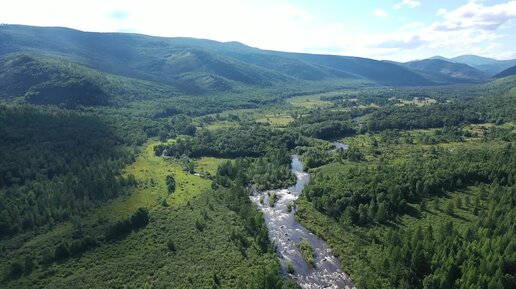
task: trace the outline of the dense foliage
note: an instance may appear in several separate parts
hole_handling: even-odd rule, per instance
[[[144,208],[139,208],[131,217],[120,221],[110,227],[106,235],[106,239],[111,240],[119,238],[131,232],[131,231],[140,229],[148,224],[150,218],[148,209]]]
[[[322,139],[333,139],[354,134],[355,130],[351,121],[352,114],[340,112],[328,112],[324,111],[322,112],[318,112],[305,116],[300,117],[290,124],[290,127],[304,135]]]
[[[420,151],[411,156],[407,162],[397,163],[385,163],[381,161],[373,167],[356,167],[332,177],[321,175],[316,175],[310,184],[305,187],[304,196],[313,203],[316,209],[345,223],[366,225],[377,222],[381,223],[407,212],[407,202],[417,202],[422,199],[443,194],[479,182],[491,182],[495,181],[503,185],[513,185],[516,178],[516,154],[511,144],[499,149],[485,147],[472,149],[464,149],[453,151],[433,148],[428,151]]]
[[[439,289],[458,288],[462,289],[471,288],[481,288],[506,289],[513,288],[516,283],[516,271],[514,266],[516,259],[516,250],[514,245],[515,231],[514,225],[516,200],[516,192],[514,187],[500,186],[495,180],[495,185],[488,189],[485,209],[479,213],[478,220],[460,231],[450,222],[435,226],[430,225],[425,228],[420,227],[408,229],[391,230],[387,232],[384,245],[386,254],[380,264],[374,264],[379,270],[380,276],[388,280],[393,288],[431,288]]]
[[[81,215],[98,202],[118,196],[125,191],[127,187],[135,184],[134,177],[124,177],[119,174],[123,167],[134,160],[132,150],[125,149],[120,145],[123,141],[108,125],[94,118],[76,113],[19,106],[0,106],[0,136],[0,210],[0,237],[10,234],[44,225],[51,225],[75,215]]]
[[[433,128],[438,128],[446,126],[455,126],[466,123],[480,123],[486,121],[486,116],[479,114],[477,110],[473,107],[464,105],[444,104],[436,104],[438,105],[420,106],[414,106],[392,107],[382,109],[372,113],[367,124],[368,130],[377,131],[388,129],[410,129]]]
[[[228,161],[222,164],[218,169],[218,173],[215,179],[217,184],[228,186],[232,181],[244,185],[250,184],[254,185],[257,190],[262,190],[279,188],[283,188],[294,183],[296,179],[294,174],[290,170],[291,157],[285,149],[269,150],[265,156],[257,159],[248,158],[238,159],[234,161]]]
[[[209,156],[235,158],[236,157],[254,157],[263,156],[271,148],[282,148],[291,149],[306,142],[296,134],[290,132],[280,131],[257,125],[246,125],[241,127],[219,129],[214,131],[204,130],[198,131],[193,138],[180,138],[175,143],[168,145],[162,144],[155,147],[156,155],[162,155],[164,151],[167,156],[181,157],[183,154],[192,157]]]
[[[514,142],[515,78],[502,79],[488,84],[465,86],[393,88],[388,87],[354,88],[361,80],[339,69],[348,69],[380,83],[429,83],[424,79],[393,64],[357,59],[296,54],[282,55],[233,53],[240,50],[256,53],[241,45],[187,39],[169,40],[137,36],[92,35],[57,29],[41,37],[33,28],[3,26],[0,38],[16,43],[2,54],[20,49],[19,40],[38,38],[25,44],[39,46],[46,56],[35,53],[8,54],[0,56],[0,97],[5,104],[0,105],[0,267],[4,272],[1,288],[171,288],[297,288],[297,284],[281,279],[279,265],[261,213],[248,199],[251,191],[285,187],[296,180],[290,169],[290,152],[301,154],[306,167],[314,170],[313,182],[307,186],[300,203],[314,205],[313,215],[327,218],[317,234],[329,240],[335,249],[348,244],[344,231],[358,230],[362,238],[356,251],[376,245],[378,258],[356,258],[368,263],[369,271],[350,270],[361,288],[512,288],[514,283],[514,147],[506,142]],[[461,226],[445,223],[422,227],[411,225],[402,230],[396,226],[406,216],[430,214],[427,203],[453,196],[456,190],[468,190],[470,185],[482,191],[473,204],[463,199],[432,210],[432,214],[462,220]],[[346,150],[333,150],[327,141],[347,137],[368,137],[373,132],[370,151],[355,145]],[[313,90],[322,94],[305,103],[290,104],[285,98],[304,95],[310,98]],[[395,159],[385,151],[401,150],[403,144],[419,148]],[[336,174],[314,173],[324,165],[345,168]],[[299,247],[309,263],[314,251],[304,242]],[[140,149],[151,138],[159,138],[165,144]],[[474,137],[479,147],[463,148],[455,145],[468,143]],[[468,128],[466,124],[492,122],[481,128]],[[407,133],[414,128],[440,128],[423,132]],[[354,87],[333,91],[333,87],[343,87],[343,81]],[[474,212],[474,217],[461,215],[466,208]],[[280,129],[269,118],[283,121]],[[331,234],[334,230],[340,235],[336,243]],[[426,147],[444,143],[451,146]],[[376,233],[378,227],[387,234]],[[269,125],[254,123],[265,120]]]

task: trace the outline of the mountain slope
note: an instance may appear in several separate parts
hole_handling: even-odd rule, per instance
[[[0,27],[0,54],[22,51],[30,51],[54,55],[106,72],[119,75],[164,83],[176,86],[188,92],[200,90],[187,81],[191,78],[182,74],[194,72],[212,76],[216,81],[221,82],[235,81],[244,85],[261,86],[267,86],[277,83],[290,81],[288,77],[214,53],[204,50],[202,46],[216,45],[211,41],[181,38],[171,39],[132,34],[116,33],[92,33],[63,28],[48,28],[13,25],[5,25]]]
[[[513,66],[499,73],[492,77],[495,78],[502,78],[504,77],[516,75],[516,66]]]
[[[494,75],[503,71],[504,70],[516,65],[516,59],[512,59],[514,60],[505,60],[494,62],[496,63],[486,64],[481,65],[474,67],[490,75]]]
[[[490,58],[473,55],[463,55],[456,57],[452,58],[448,61],[459,63],[463,63],[475,68],[491,76],[492,76],[512,66],[516,65],[516,59],[508,60],[498,60]]]
[[[72,107],[79,105],[91,106],[106,105],[124,105],[132,101],[137,100],[167,98],[180,94],[177,90],[167,85],[123,77],[109,74],[67,61],[61,58],[32,53],[12,53],[0,57],[0,99],[22,98],[29,103],[61,105]]]
[[[316,64],[308,63],[294,58],[271,54],[270,54],[265,51],[259,51],[256,53],[235,53],[231,51],[221,51],[227,54],[242,61],[256,65],[279,72],[292,77],[303,80],[316,81],[331,79],[346,78],[352,79],[361,78],[360,76],[347,72]]]
[[[172,85],[188,93],[194,93],[216,89],[225,90],[239,86],[266,87],[291,84],[296,81],[320,81],[324,80],[339,81],[347,81],[357,79],[364,81],[372,81],[382,85],[430,85],[434,83],[409,69],[385,62],[365,58],[270,51],[249,47],[237,42],[224,43],[208,40],[185,38],[168,38],[122,33],[92,33],[63,28],[36,27],[16,25],[2,25],[0,29],[0,55],[22,51],[30,51],[58,56],[104,72],[163,83]]]
[[[9,98],[23,96],[29,103],[40,104],[62,104],[67,106],[82,105],[106,105],[110,100],[110,96],[106,91],[102,89],[102,82],[108,82],[100,77],[96,77],[85,73],[79,69],[75,69],[70,65],[66,65],[46,59],[36,57],[23,54],[15,54],[0,58],[0,98]]]
[[[388,62],[379,61],[365,58],[330,55],[276,52],[280,55],[284,55],[310,63],[328,67],[341,71],[351,73],[376,82],[383,85],[392,85],[396,86],[413,85],[431,85],[433,82],[410,70]]]
[[[484,72],[489,75],[492,76],[501,72],[504,70],[516,65],[516,59],[508,60],[498,60],[490,58],[477,56],[473,55],[462,55],[464,56],[459,56],[451,59],[455,62],[467,64],[479,70]]]
[[[437,56],[434,56],[427,59],[435,59],[447,61],[451,61],[450,59],[439,55],[435,55]]]
[[[424,60],[414,61],[402,64],[404,66],[420,72],[430,79],[436,82],[445,84],[452,83],[465,83],[480,82],[485,80],[489,77],[484,73],[476,69],[465,64],[451,62],[438,59],[426,59]]]
[[[498,60],[490,58],[474,55],[463,55],[455,57],[454,57],[450,59],[450,61],[459,63],[463,63],[473,67],[477,67],[475,66],[490,64],[498,62]]]

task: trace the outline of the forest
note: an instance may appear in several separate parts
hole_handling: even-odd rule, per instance
[[[134,161],[135,153],[131,148],[120,145],[125,142],[121,137],[114,133],[110,127],[93,117],[76,113],[35,107],[13,106],[0,106],[0,134],[4,137],[0,138],[0,190],[0,211],[3,215],[0,219],[0,236],[5,236],[44,226],[52,226],[59,222],[68,220],[74,216],[80,216],[97,203],[119,196],[137,183],[133,176],[121,176],[120,173],[124,166]]]
[[[272,77],[259,65],[243,64],[245,56],[238,54],[239,60],[205,51],[214,44],[206,44],[204,49],[174,48],[169,61],[182,54],[207,61],[204,70],[192,74],[161,66],[143,51],[141,76],[125,65],[118,74],[102,63],[88,66],[55,56],[23,53],[0,57],[0,224],[0,287],[5,288],[239,288],[254,289],[299,288],[292,272],[285,272],[277,255],[277,245],[271,240],[263,214],[249,198],[257,191],[286,188],[296,183],[296,174],[291,170],[292,155],[298,155],[311,179],[296,202],[288,208],[299,223],[328,243],[357,288],[514,288],[516,283],[514,234],[516,163],[516,80],[514,76],[479,84],[397,87],[355,80],[299,81],[298,77],[318,77],[318,70],[303,76],[286,69]],[[315,269],[316,253],[307,240],[295,246]],[[292,59],[275,56],[281,63],[317,67],[308,55]],[[154,69],[170,72],[160,80]],[[265,204],[273,211],[276,195]],[[337,150],[334,141],[349,145]],[[318,67],[328,75],[336,70]],[[414,81],[422,81],[419,75],[410,74]]]
[[[393,163],[379,159],[377,164],[366,166],[351,166],[347,171],[341,171],[336,175],[328,176],[316,174],[310,184],[306,187],[304,196],[312,203],[316,209],[347,224],[354,224],[367,225],[371,223],[385,223],[407,212],[407,203],[418,203],[428,198],[439,196],[451,191],[463,189],[468,186],[483,183],[497,183],[504,186],[513,186],[516,175],[516,154],[511,143],[503,147],[497,148],[487,147],[457,150],[452,152],[434,147],[427,151],[416,151],[407,157],[408,160],[402,163]]]
[[[170,156],[179,157],[183,155],[194,157],[209,156],[226,158],[247,157],[256,157],[265,155],[269,149],[285,149],[290,150],[297,146],[306,144],[308,142],[295,132],[282,131],[274,130],[261,126],[251,124],[233,128],[223,128],[212,131],[208,130],[200,130],[192,137],[180,138],[174,143],[170,145],[159,145],[155,147],[155,151],[156,155],[162,155],[164,151],[166,156]]]

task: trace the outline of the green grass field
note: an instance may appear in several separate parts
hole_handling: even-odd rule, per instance
[[[184,204],[193,198],[197,196],[203,191],[210,188],[211,181],[188,173],[183,170],[180,163],[172,159],[159,157],[154,155],[153,147],[160,142],[154,141],[150,141],[143,149],[141,154],[137,157],[136,161],[125,169],[125,175],[133,174],[138,182],[137,187],[127,196],[113,200],[101,207],[92,214],[96,218],[101,218],[116,219],[126,216],[130,214],[140,207],[146,207],[150,209],[158,203],[160,199],[166,198],[169,205],[179,205]],[[177,185],[177,190],[169,196],[165,181],[167,175],[174,175]]]
[[[260,118],[256,118],[256,122],[262,123],[266,123],[274,127],[282,128],[287,126],[289,124],[294,120],[292,116],[288,114],[281,114],[277,113],[279,114],[268,114]]]
[[[217,170],[220,164],[226,161],[226,159],[210,157],[203,157],[195,161],[195,169],[200,175],[209,176],[214,176],[217,172]]]
[[[291,98],[287,100],[288,103],[295,107],[300,108],[310,109],[317,108],[325,108],[333,106],[332,102],[324,101],[320,99],[321,95],[317,94],[314,95],[302,96],[300,96]]]

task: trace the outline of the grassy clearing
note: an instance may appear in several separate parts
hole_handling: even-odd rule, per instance
[[[394,101],[399,102],[395,105],[398,106],[412,105],[419,106],[424,106],[434,104],[438,102],[434,99],[430,98],[415,98],[411,100],[396,99],[392,99],[392,101]]]
[[[181,164],[172,159],[159,157],[154,155],[153,147],[160,143],[157,141],[150,141],[144,148],[141,154],[137,157],[136,161],[125,169],[125,175],[133,174],[138,182],[138,186],[127,196],[113,200],[97,210],[93,215],[98,218],[117,219],[130,214],[140,207],[146,207],[150,209],[158,203],[160,199],[165,198],[170,205],[179,205],[187,202],[211,186],[211,181],[199,177],[188,173],[183,170]],[[174,175],[176,182],[176,191],[169,196],[165,181],[167,175]]]
[[[334,105],[330,102],[326,101],[324,101],[320,99],[321,95],[307,95],[309,96],[304,96],[294,97],[287,100],[288,103],[295,107],[300,108],[310,109],[317,108],[321,108],[330,107]]]
[[[380,105],[373,103],[372,103],[365,105],[354,106],[351,108],[356,109],[360,109],[362,110],[370,108],[380,108]]]
[[[272,126],[277,127],[285,127],[294,120],[292,116],[288,114],[266,114],[265,116],[256,119],[256,122],[263,123],[267,123]]]
[[[226,161],[226,159],[217,158],[211,157],[203,157],[195,161],[195,168],[196,170],[200,175],[213,176],[217,173],[217,168],[218,170],[219,165]]]
[[[206,125],[203,127],[212,130],[223,128],[232,128],[240,125],[238,120],[249,121],[255,121],[261,123],[268,124],[272,126],[281,128],[285,127],[294,120],[290,113],[285,113],[285,111],[292,111],[293,107],[286,103],[274,105],[266,108],[246,109],[232,110],[210,116],[222,118],[223,120],[216,121]]]

